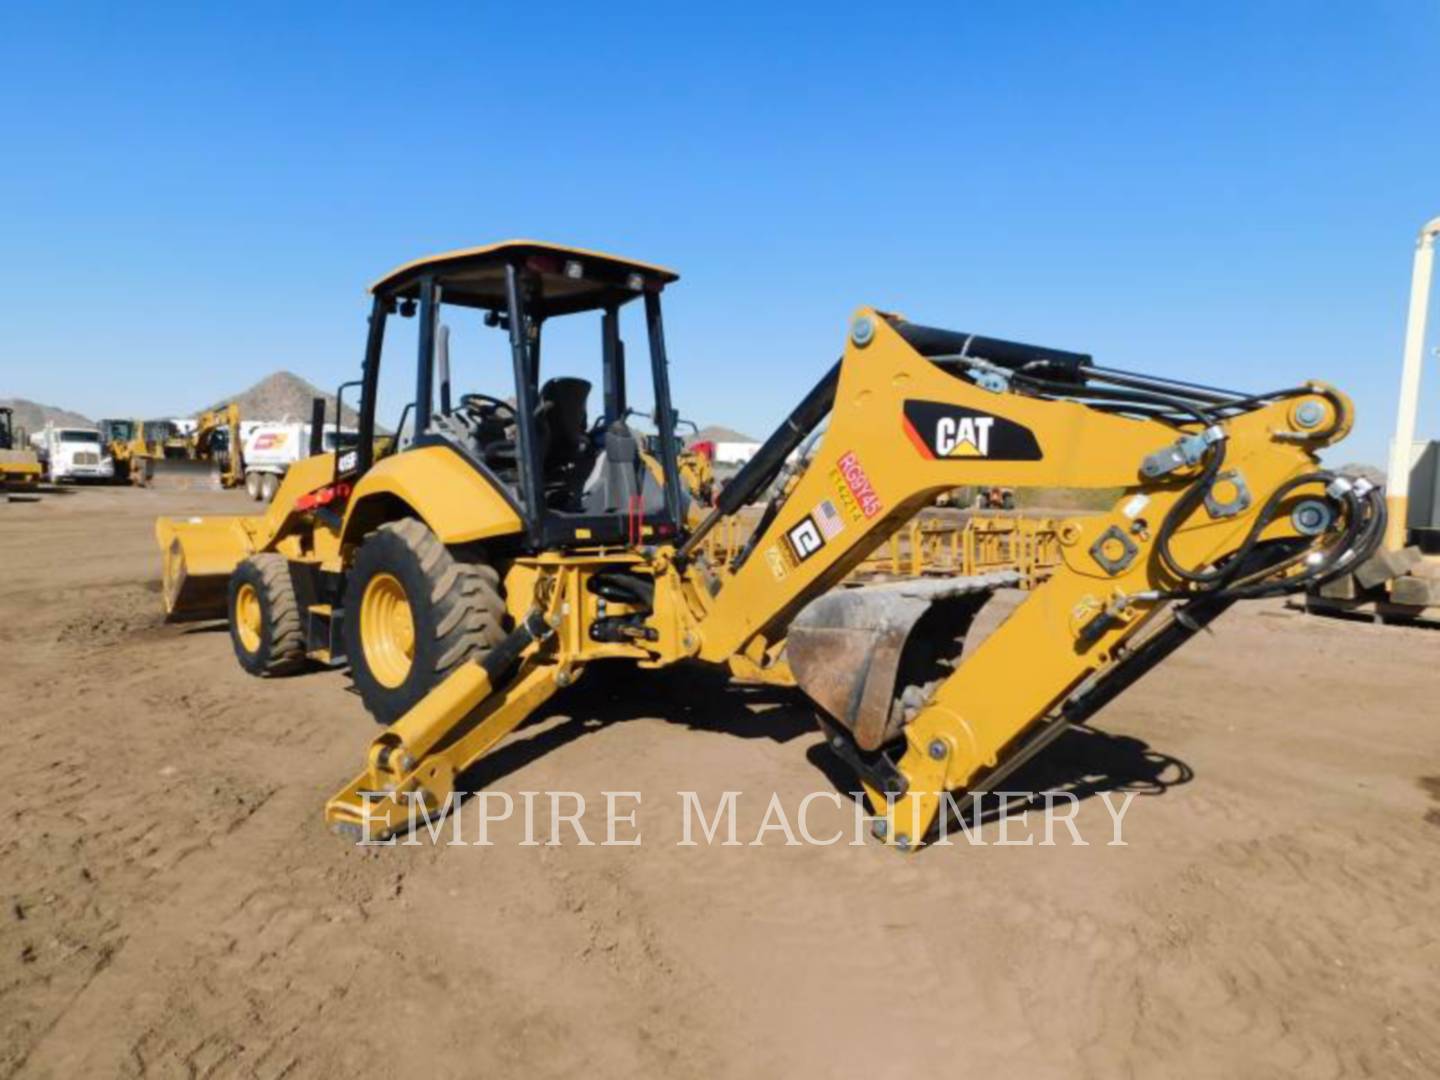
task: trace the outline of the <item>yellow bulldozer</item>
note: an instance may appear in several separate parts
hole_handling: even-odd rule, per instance
[[[1320,382],[1252,395],[1102,367],[1083,354],[922,325],[867,306],[850,317],[843,353],[694,525],[687,514],[660,301],[679,275],[659,266],[579,249],[517,240],[404,264],[373,284],[355,448],[297,462],[263,516],[159,520],[165,604],[172,616],[227,617],[236,658],[253,675],[290,674],[312,665],[347,665],[364,706],[382,724],[359,772],[325,807],[337,832],[380,839],[454,808],[457,779],[552,695],[596,666],[628,661],[642,672],[686,661],[754,669],[796,684],[811,698],[829,746],[863,784],[881,839],[904,850],[921,844],[942,812],[957,813],[1072,726],[1082,723],[1236,601],[1300,590],[1364,559],[1384,531],[1384,503],[1377,490],[1322,468],[1316,455],[1350,431],[1353,407],[1342,393]],[[965,485],[1122,489],[1109,511],[1062,524],[1060,565],[997,626],[981,617],[988,595],[1014,576],[1000,573],[833,588],[940,493]],[[374,440],[382,347],[406,319],[415,327],[414,439],[378,451]],[[627,416],[621,310],[637,305],[650,361],[636,368],[653,386],[659,477],[647,469]],[[542,363],[541,328],[547,321],[597,319],[601,401],[591,422],[589,380]],[[503,341],[509,379],[479,367],[464,373],[490,391],[452,390],[448,342],[459,335]],[[703,556],[708,534],[757,501],[760,519],[740,553],[721,566]]]
[[[157,487],[172,489],[229,489],[244,485],[245,473],[241,435],[241,416],[238,404],[232,403],[202,413],[197,419],[194,430],[184,435],[172,423],[158,455],[150,456],[147,481]]]
[[[146,478],[150,449],[145,440],[143,423],[133,419],[103,418],[97,422],[104,453],[112,459],[114,466],[113,482],[143,484]]]
[[[114,482],[146,486],[150,481],[157,462],[165,460],[168,455],[180,459],[187,455],[187,441],[173,422],[168,420],[103,419],[98,422],[102,443],[114,463]]]

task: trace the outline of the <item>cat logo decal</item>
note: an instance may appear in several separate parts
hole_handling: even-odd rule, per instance
[[[908,400],[904,403],[902,425],[906,435],[923,457],[932,460],[952,460],[981,459],[995,461],[1039,461],[1043,456],[1033,431],[1013,421],[958,405],[920,400]]]

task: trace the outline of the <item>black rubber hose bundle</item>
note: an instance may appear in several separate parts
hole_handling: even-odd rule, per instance
[[[1261,543],[1261,533],[1274,519],[1282,500],[1304,485],[1319,483],[1328,486],[1339,477],[1330,471],[1317,471],[1290,479],[1269,496],[1239,549],[1222,564],[1205,570],[1181,567],[1169,548],[1173,535],[1209,496],[1226,458],[1224,439],[1207,448],[1201,470],[1167,513],[1156,535],[1156,553],[1165,569],[1174,577],[1195,587],[1166,593],[1165,599],[1188,600],[1204,595],[1231,600],[1294,592],[1326,581],[1368,557],[1377,547],[1384,530],[1386,508],[1380,489],[1372,489],[1362,498],[1349,489],[1340,495],[1346,527],[1339,540],[1321,550],[1322,557],[1302,574],[1275,579],[1273,575],[1318,552],[1313,545],[1304,545],[1258,573],[1236,580]],[[1169,414],[1188,414],[1205,429],[1218,422],[1209,406],[1230,416],[1285,398],[1320,392],[1332,402],[1336,419],[1328,429],[1308,435],[1306,441],[1322,441],[1337,432],[1344,403],[1329,388],[1298,387],[1214,405],[1171,394],[1127,388],[1121,389],[1092,385],[1104,379],[1104,374],[1081,372],[1087,381],[1083,389],[1039,377],[1023,369],[1014,375],[1016,385],[1040,396],[1090,398],[1116,406],[1144,406]]]

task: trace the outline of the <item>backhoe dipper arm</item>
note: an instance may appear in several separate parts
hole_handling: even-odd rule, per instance
[[[861,773],[874,804],[893,803],[889,836],[902,847],[925,837],[947,792],[980,784],[1048,722],[1081,719],[1235,599],[1303,587],[1354,564],[1376,542],[1384,508],[1376,493],[1319,469],[1315,453],[1350,430],[1352,409],[1345,396],[1319,383],[1256,398],[1089,367],[1089,357],[908,325],[867,308],[857,312],[834,386],[829,428],[799,477],[773,502],[745,561],[703,591],[700,570],[690,571],[700,606],[698,656],[713,663],[782,640],[796,614],[835,585],[904,522],[946,489],[972,484],[1121,490],[1109,512],[1067,522],[1060,532],[1064,563],[934,690],[895,740],[870,746],[852,715],[832,718],[852,733],[831,732]]]

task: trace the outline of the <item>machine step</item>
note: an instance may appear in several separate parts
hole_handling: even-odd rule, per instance
[[[307,609],[306,634],[306,652],[311,659],[326,666],[335,667],[344,665],[347,661],[341,628],[344,620],[344,608],[335,608],[332,604],[319,603],[310,605]]]

